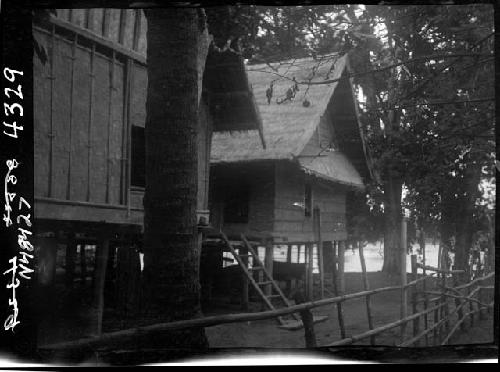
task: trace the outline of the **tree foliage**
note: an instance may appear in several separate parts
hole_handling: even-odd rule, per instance
[[[365,98],[361,105],[361,121],[373,162],[376,178],[369,194],[378,207],[365,208],[357,205],[358,217],[350,213],[351,233],[368,239],[367,231],[384,228],[379,224],[369,222],[383,211],[387,234],[395,230],[392,240],[386,239],[386,260],[398,247],[398,224],[403,208],[410,210],[411,221],[435,236],[439,233],[443,239],[465,237],[462,246],[448,247],[464,251],[465,262],[473,230],[483,225],[488,208],[482,199],[478,185],[493,178],[494,145],[493,74],[493,13],[490,5],[478,4],[465,5],[362,6],[350,5],[286,7],[230,7],[230,11],[242,18],[225,17],[226,27],[219,35],[233,32],[232,41],[237,41],[249,63],[274,63],[306,56],[313,57],[348,53],[355,85]],[[237,28],[227,27],[231,19],[238,19]],[[403,205],[400,196],[403,184],[406,192]],[[282,76],[291,80],[294,76]],[[325,83],[333,82],[326,77]]]

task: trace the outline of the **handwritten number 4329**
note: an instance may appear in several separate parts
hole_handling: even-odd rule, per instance
[[[12,116],[16,116],[23,117],[23,108],[21,104],[17,103],[4,103],[4,112],[6,117]],[[8,122],[3,122],[4,127],[10,128],[9,132],[5,130],[3,132],[4,134],[14,138],[18,138],[17,131],[19,130],[23,130],[23,126],[18,126],[16,121]],[[17,95],[17,98],[23,100],[22,88],[21,84],[18,84],[17,89],[7,88],[4,89],[4,95],[10,99],[15,99]],[[4,76],[9,82],[14,83],[16,79],[16,75],[23,75],[22,71],[15,70],[8,68],[4,68],[3,72]]]

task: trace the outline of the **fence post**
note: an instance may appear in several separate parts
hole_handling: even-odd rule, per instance
[[[406,287],[404,287],[407,283],[406,265],[407,247],[407,222],[406,217],[403,217],[401,223],[401,241],[400,256],[401,270],[400,274],[401,278],[401,302],[400,315],[401,319],[405,319],[407,312],[407,298]],[[401,326],[401,342],[404,342],[404,340],[406,329],[406,321]]]
[[[345,263],[345,248],[346,242],[344,241],[339,241],[338,248],[338,268],[339,286],[339,290],[342,296],[345,292],[345,279],[344,275]]]
[[[333,249],[332,256],[333,260],[332,275],[332,281],[334,293],[335,296],[339,296],[339,290],[338,275],[337,264],[338,260],[337,255],[337,249],[339,246],[339,242],[335,240],[332,244],[332,251]],[[344,322],[342,306],[341,301],[336,304],[337,310],[337,315],[338,319],[341,338],[345,340],[346,336]]]
[[[440,339],[439,328],[441,327],[436,327],[435,329],[434,327],[433,338],[433,342],[434,346],[440,345],[439,344],[440,342],[439,337]],[[439,310],[440,310],[439,308],[434,310],[434,323],[432,324],[437,324],[439,321]]]
[[[464,318],[462,303],[464,304],[463,306],[465,307],[465,300],[463,301],[459,299],[456,298],[454,302],[455,302],[455,306],[456,308],[460,307],[457,313],[458,317],[458,321],[462,321],[461,326],[460,324],[460,328],[463,332],[465,329],[465,323],[463,320],[463,316]],[[456,273],[452,274],[453,282],[453,286],[456,287],[459,285],[458,277]]]
[[[446,336],[449,332],[449,313],[448,298],[446,295],[447,290],[446,289],[446,273],[442,272],[442,291],[443,295],[442,296],[442,300],[445,305],[442,309],[443,318],[445,318],[446,319],[443,326],[444,326]]]
[[[473,305],[473,301],[471,301],[469,300],[470,323],[470,326],[472,327],[474,326],[474,322]],[[469,297],[471,292],[471,288],[469,287],[467,287],[467,297]]]
[[[428,294],[426,293],[427,287],[427,279],[425,266],[426,264],[426,246],[425,235],[425,231],[422,227],[420,238],[420,247],[422,251],[423,274],[424,279],[422,284],[422,288],[424,292],[424,311],[428,310]],[[428,315],[426,312],[424,315],[424,322],[423,329],[427,330],[428,326]],[[425,340],[425,346],[429,346],[429,334],[426,334],[424,338]]]
[[[478,296],[477,296],[479,301],[483,303],[484,303],[483,289],[481,288],[482,282],[482,281],[478,283],[479,287]],[[479,309],[479,319],[482,320],[486,319],[485,312],[485,310],[480,307],[482,306],[478,304]]]
[[[314,328],[314,322],[312,312],[308,309],[300,311],[301,318],[304,328],[304,333],[306,348],[314,348],[317,346]],[[300,304],[305,302],[304,296],[301,292],[297,292],[294,299],[296,304]]]
[[[363,249],[363,244],[361,241],[358,246],[359,248],[359,254],[362,271],[364,288],[365,292],[369,290],[368,277],[367,278],[366,266]],[[368,322],[369,330],[373,330],[373,324],[371,310],[370,295],[366,295],[365,300],[366,298],[366,306]],[[370,336],[370,341],[371,345],[375,345],[375,335]]]
[[[417,265],[417,256],[413,254],[412,253],[411,258],[412,281],[414,281],[418,279]],[[418,312],[417,299],[417,294],[418,290],[417,285],[416,283],[413,287],[412,292],[412,313],[414,314]],[[414,337],[418,335],[419,331],[419,321],[420,319],[418,317],[414,319],[413,324],[413,335]],[[420,342],[419,340],[416,345],[419,346]]]

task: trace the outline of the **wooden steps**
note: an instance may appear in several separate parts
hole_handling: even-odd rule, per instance
[[[221,232],[220,237],[228,248],[238,263],[248,281],[253,287],[268,309],[272,310],[276,310],[276,309],[271,300],[274,299],[278,300],[283,307],[290,307],[291,303],[282,292],[278,285],[259,258],[257,253],[243,234],[241,234],[241,240],[237,241],[230,241],[226,235]],[[278,321],[281,326],[286,326],[286,329],[299,329],[302,325],[300,317],[295,313],[290,315],[295,319],[291,322],[282,317],[278,317]],[[255,281],[252,274],[255,271],[262,271],[264,276],[263,281],[259,282]],[[272,291],[270,295],[266,295],[260,286],[271,285]],[[244,254],[240,254],[236,251],[235,246],[246,248],[248,253]],[[248,258],[252,258],[253,268],[248,267]],[[254,241],[254,245],[259,244]],[[297,327],[299,322],[301,326]]]
[[[283,325],[281,325],[278,327],[284,329],[289,330],[297,330],[302,328],[303,324],[301,320],[297,320],[299,321],[290,321]],[[313,316],[313,324],[319,323],[327,320],[329,316]]]

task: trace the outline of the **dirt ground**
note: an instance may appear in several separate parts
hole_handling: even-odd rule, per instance
[[[292,331],[280,329],[275,319],[242,323],[224,324],[206,328],[206,333],[211,347],[220,348],[305,348],[304,329]],[[392,291],[373,295],[371,299],[372,314],[375,327],[398,320],[400,315],[400,291]],[[336,305],[329,305],[314,309],[313,315],[328,315],[328,320],[315,324],[315,332],[318,346],[323,346],[341,339],[338,322]],[[347,301],[343,305],[344,320],[347,336],[363,333],[368,330],[365,301],[361,298]],[[467,321],[468,334],[458,332],[453,338],[450,344],[468,344],[492,342],[493,338],[493,324],[490,313],[490,321],[475,322],[477,328],[471,329]],[[385,346],[394,346],[400,342],[400,326],[379,334],[376,338],[376,345]],[[380,272],[368,272],[370,288],[398,285],[398,278],[391,278]],[[346,273],[346,293],[362,292],[363,286],[360,273]],[[369,345],[369,339],[356,343],[356,345]],[[221,312],[217,310],[204,315],[214,315]]]

